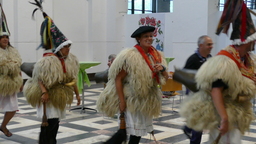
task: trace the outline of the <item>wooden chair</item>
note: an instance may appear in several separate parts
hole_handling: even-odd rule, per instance
[[[166,80],[166,84],[161,86],[161,90],[164,91],[168,91],[168,92],[172,91],[170,92],[182,91],[182,84],[177,82],[172,79],[172,74],[174,73],[170,72],[170,75],[167,81]],[[175,92],[174,95],[171,95],[167,97],[172,97],[173,99],[172,106],[172,110],[173,112],[174,104],[174,99],[176,95],[175,96]],[[182,97],[183,93],[183,91],[181,95]],[[181,96],[180,98],[180,103],[181,101]]]

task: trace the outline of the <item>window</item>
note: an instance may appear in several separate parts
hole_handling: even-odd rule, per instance
[[[244,1],[249,9],[256,9],[256,0],[244,0]],[[219,4],[218,4],[220,12],[221,11],[223,11],[225,2],[227,1],[225,0],[219,0]]]
[[[248,1],[250,0],[245,0],[246,3],[248,8],[251,9],[256,9],[256,0],[252,0]]]
[[[128,14],[139,14],[148,13],[165,12],[173,12],[173,0],[128,0]]]
[[[170,0],[170,11],[172,14],[173,10],[173,0]]]
[[[149,13],[153,13],[153,8],[152,3],[154,2],[151,2],[156,0],[128,0],[128,14],[136,14]]]

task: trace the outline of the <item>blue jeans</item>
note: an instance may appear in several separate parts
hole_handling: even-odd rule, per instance
[[[192,133],[192,136],[190,140],[190,144],[200,144],[201,143],[202,133],[203,132],[199,132],[187,127],[188,126],[185,126],[185,130],[190,133]]]

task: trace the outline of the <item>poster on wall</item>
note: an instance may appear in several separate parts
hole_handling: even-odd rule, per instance
[[[164,27],[165,19],[164,15],[148,14],[142,14],[141,16],[140,14],[140,19],[138,21],[138,25],[141,26],[151,26],[155,27],[155,31],[153,33],[153,39],[154,39],[152,44],[157,50],[162,51],[164,50]]]

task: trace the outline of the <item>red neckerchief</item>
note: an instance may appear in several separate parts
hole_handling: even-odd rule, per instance
[[[155,72],[153,67],[151,66],[157,63],[161,63],[161,57],[158,51],[152,46],[148,49],[148,53],[152,56],[154,64],[152,64],[152,63],[146,54],[143,49],[140,45],[136,45],[133,47],[137,48],[137,49],[140,53],[148,65],[152,72],[152,76],[154,79],[155,77],[158,84],[160,82],[159,77],[157,72]]]
[[[44,52],[43,57],[50,56],[54,56],[58,57],[58,58],[61,62],[64,74],[65,73],[66,73],[65,61],[64,60],[66,59],[62,58],[59,58],[56,54],[52,53],[45,53]]]
[[[254,68],[252,64],[252,61],[248,53],[245,56],[246,64],[245,64],[241,62],[239,54],[236,49],[232,46],[229,46],[233,48],[231,48],[227,50],[222,50],[216,55],[224,55],[228,57],[234,61],[238,67],[242,74],[244,76],[248,78],[253,79],[254,77]]]

